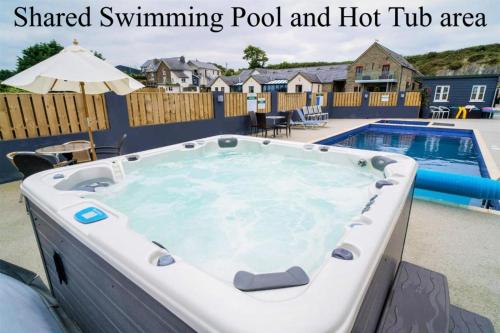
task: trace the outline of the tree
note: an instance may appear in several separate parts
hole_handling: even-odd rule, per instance
[[[264,67],[266,62],[269,60],[267,56],[265,51],[260,48],[255,46],[249,45],[243,50],[244,54],[243,59],[248,61],[250,70],[251,69],[260,67]]]
[[[17,60],[17,65],[16,72],[20,72],[56,54],[62,50],[64,47],[54,40],[44,43],[46,42],[37,43],[24,49],[21,56]],[[91,51],[95,56],[105,61],[105,59],[101,53],[97,51]]]
[[[17,59],[17,65],[16,72],[20,72],[60,52],[64,48],[54,40],[47,43],[38,43],[33,45],[26,48],[22,51],[22,55]]]

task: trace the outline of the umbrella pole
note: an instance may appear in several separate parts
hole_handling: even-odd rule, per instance
[[[86,99],[86,95],[85,91],[84,82],[80,82],[81,93],[82,93],[86,120],[87,122],[87,126],[89,138],[91,146],[91,156],[93,161],[97,160],[93,135],[88,109],[88,107]]]

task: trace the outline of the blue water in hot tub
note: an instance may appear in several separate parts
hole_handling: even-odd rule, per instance
[[[412,157],[417,161],[419,168],[451,173],[484,177],[489,177],[488,173],[475,138],[473,132],[469,130],[445,129],[405,126],[389,126],[371,124],[318,142],[319,144],[339,146],[378,151],[398,153]],[[477,199],[424,190],[416,188],[415,196],[433,200],[450,202],[458,204],[480,206],[482,202]]]

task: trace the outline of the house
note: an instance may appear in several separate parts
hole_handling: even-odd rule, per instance
[[[419,86],[417,79],[421,74],[418,70],[401,55],[389,49],[377,42],[375,42],[354,61],[349,67],[347,74],[346,87],[346,91],[406,91],[417,90]]]
[[[418,79],[422,74],[402,56],[377,42],[375,42],[366,50],[350,65],[343,64],[284,69],[274,69],[258,68],[251,70],[242,82],[240,77],[226,77],[220,80],[212,81],[210,86],[212,91],[220,90],[223,81],[225,90],[246,92],[252,90],[256,92],[278,91],[293,92],[332,92],[355,91],[405,91],[418,90],[420,86]]]
[[[331,66],[323,66],[312,68],[306,68],[302,69],[288,81],[287,91],[290,92],[317,92],[315,93],[324,92],[344,92],[348,65],[333,65]]]
[[[220,69],[213,64],[196,60],[189,60],[188,65],[191,69],[193,73],[194,78],[194,84],[198,86],[202,90],[204,91],[208,89],[208,86],[211,81],[219,76],[221,73]]]
[[[232,76],[219,76],[212,80],[208,85],[211,91],[232,92],[242,92],[243,83],[251,74],[254,70],[243,70],[240,74]]]
[[[343,91],[347,72],[347,65],[331,65],[324,66],[282,69],[270,69],[260,68],[249,70],[245,70],[238,75],[227,77],[220,77],[210,83],[211,91],[220,91],[222,87],[226,91],[255,92],[270,92],[274,91],[289,92],[318,92]]]
[[[198,86],[193,83],[193,72],[190,66],[186,63],[185,56],[180,57],[153,59],[151,59],[145,62],[141,67],[141,71],[146,77],[146,86],[159,87],[164,89],[168,92],[198,91]]]
[[[498,86],[500,74],[484,74],[482,75],[437,76],[426,76],[421,78],[422,86],[428,97],[428,106],[440,106],[453,107],[469,105],[474,105],[478,108],[494,106],[495,98],[498,93]]]

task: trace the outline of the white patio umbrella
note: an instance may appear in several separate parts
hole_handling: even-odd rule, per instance
[[[107,92],[112,91],[120,95],[125,95],[144,86],[139,82],[114,67],[110,64],[98,58],[90,51],[79,46],[77,40],[74,40],[72,45],[65,48],[57,54],[29,68],[2,82],[3,84],[23,89],[34,93],[43,94],[58,91],[69,91],[81,93],[83,96],[83,103],[91,147],[92,157],[94,161],[96,158],[94,143],[93,134],[90,122],[88,108],[85,96],[87,94],[101,94]]]

